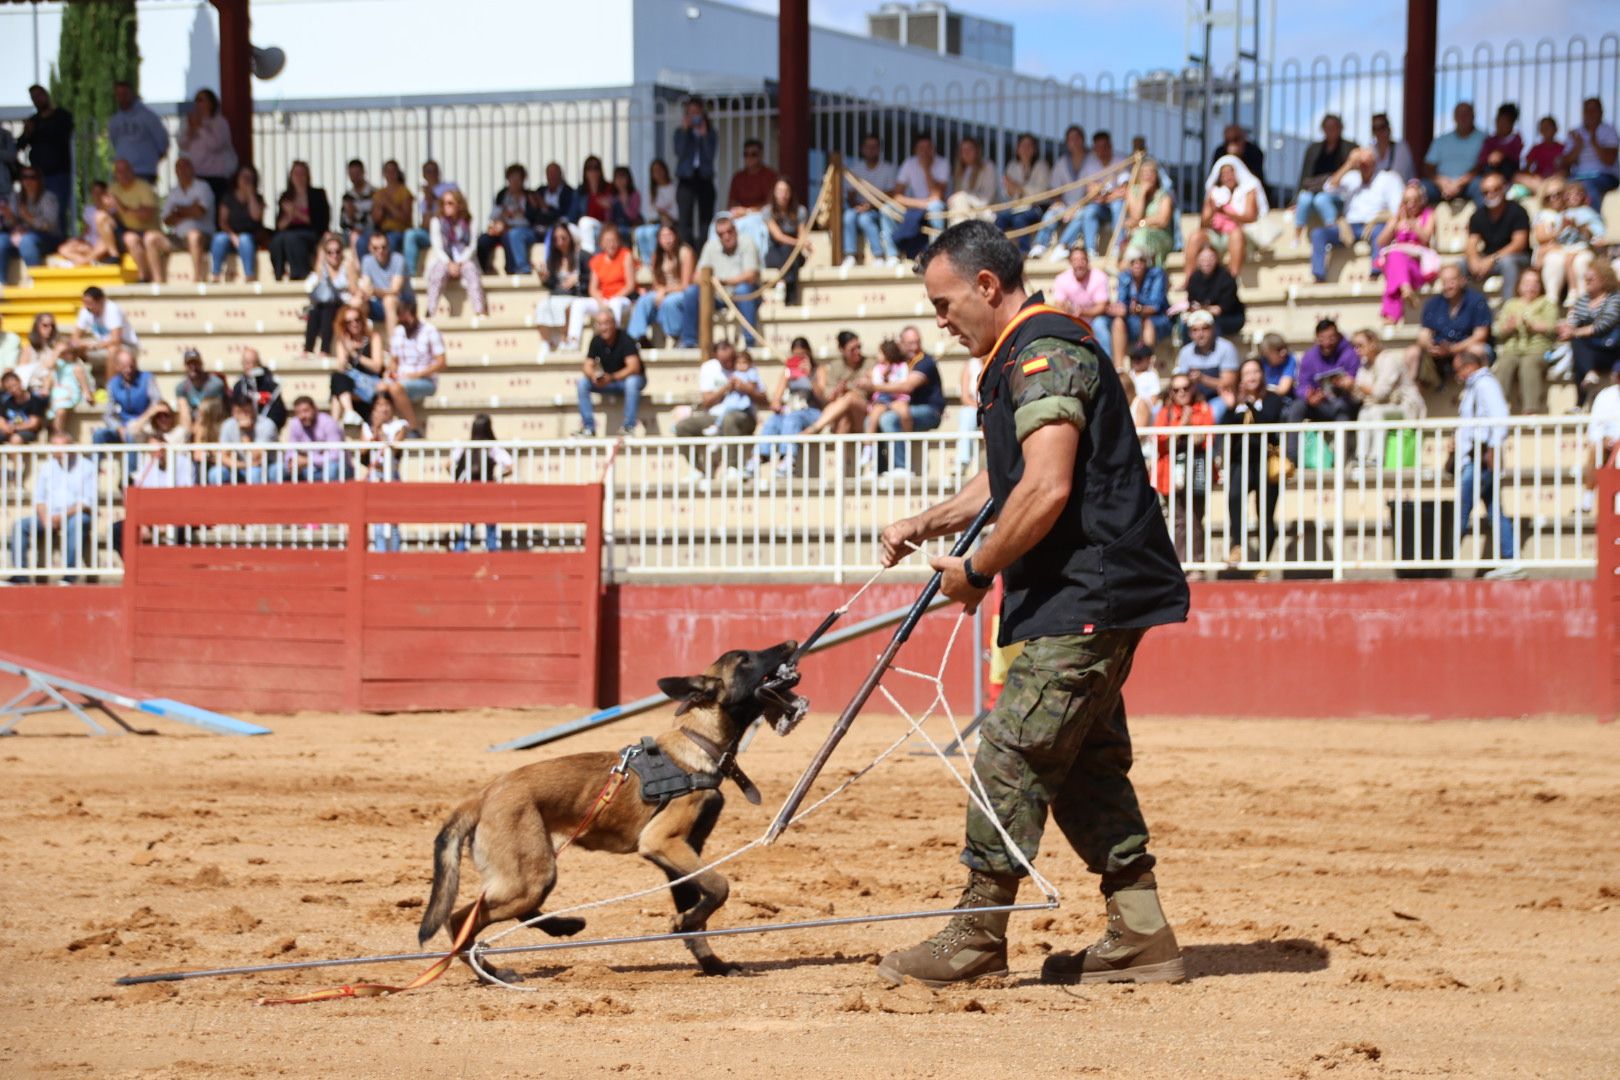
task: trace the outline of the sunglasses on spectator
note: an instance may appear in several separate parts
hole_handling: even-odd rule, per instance
[[[1187,393],[1191,391],[1191,386],[1186,384],[1180,384],[1171,386],[1171,393]]]

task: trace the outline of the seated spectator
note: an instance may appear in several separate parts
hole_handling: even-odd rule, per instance
[[[404,181],[402,170],[396,161],[390,159],[381,167],[385,186],[373,192],[371,224],[372,230],[387,237],[391,250],[405,258],[405,241],[407,233],[412,231],[413,221],[412,213],[414,200],[411,191]],[[405,278],[409,279],[416,269],[415,261],[405,261]],[[414,248],[410,254],[416,255]]]
[[[162,224],[168,232],[156,231],[145,236],[147,255],[155,280],[161,283],[166,280],[167,257],[175,247],[184,247],[191,255],[194,284],[207,282],[206,259],[211,245],[217,214],[214,193],[209,184],[197,176],[190,160],[182,157],[175,163],[176,183],[165,196],[162,206]]]
[[[335,319],[339,310],[353,303],[356,297],[353,291],[357,268],[351,264],[348,249],[337,235],[329,233],[324,237],[316,266],[303,282],[309,301],[304,340],[304,354],[313,353],[318,340],[321,356],[330,358]]]
[[[259,415],[268,419],[277,431],[285,424],[288,413],[282,397],[280,385],[273,374],[263,364],[259,353],[254,347],[243,348],[241,359],[242,373],[232,388],[231,394],[233,398],[244,397],[252,400]]]
[[[154,244],[161,238],[159,200],[151,183],[136,176],[129,162],[121,158],[114,162],[113,179],[108,190],[115,207],[114,215],[117,220],[122,248],[132,256],[142,283],[160,281],[156,261],[148,244],[149,236]]]
[[[1300,358],[1298,380],[1294,395],[1305,402],[1304,419],[1329,422],[1355,420],[1360,413],[1361,393],[1356,381],[1360,368],[1360,358],[1351,342],[1344,338],[1333,319],[1321,319],[1316,325],[1315,344]]]
[[[707,114],[703,100],[696,96],[690,96],[683,101],[681,122],[673,134],[672,142],[676,160],[677,197],[680,214],[680,229],[685,239],[695,247],[706,241],[715,201],[715,157],[717,146],[717,134]]]
[[[597,249],[597,237],[602,226],[612,220],[613,190],[607,180],[600,157],[592,155],[584,160],[581,183],[574,191],[568,219],[576,226],[576,240],[585,252],[594,254]]]
[[[1502,305],[1494,324],[1493,335],[1497,347],[1494,369],[1510,403],[1517,398],[1520,413],[1537,416],[1546,412],[1546,355],[1554,347],[1559,311],[1552,299],[1543,291],[1541,274],[1531,267],[1519,277],[1516,294]]]
[[[330,414],[318,411],[312,398],[304,394],[293,401],[293,417],[285,429],[285,442],[291,446],[308,446],[316,448],[288,451],[285,456],[284,475],[300,482],[334,482],[348,479],[349,471],[345,452],[342,447],[343,433],[337,422]]]
[[[1113,152],[1110,132],[1098,131],[1092,136],[1092,151],[1082,167],[1081,178],[1095,177],[1094,182],[1085,189],[1085,200],[1079,208],[1078,216],[1087,248],[1100,255],[1106,250],[1100,235],[1104,223],[1109,227],[1111,237],[1116,238],[1122,234],[1121,223],[1129,208],[1130,171],[1118,168]],[[1156,168],[1152,162],[1144,162],[1143,168]]]
[[[365,243],[373,228],[373,211],[377,190],[367,179],[363,162],[358,159],[352,159],[347,164],[348,187],[341,196],[340,229],[344,245],[355,252],[357,258],[364,255]]]
[[[1459,200],[1467,197],[1469,185],[1477,174],[1478,164],[1485,139],[1484,133],[1475,126],[1475,113],[1471,103],[1459,102],[1453,110],[1455,130],[1435,137],[1425,157],[1422,182],[1430,204],[1437,204],[1443,200]]]
[[[1298,360],[1289,350],[1286,340],[1278,333],[1267,333],[1260,342],[1259,357],[1262,363],[1262,371],[1267,389],[1272,393],[1284,399],[1286,404],[1293,399],[1298,376]]]
[[[1559,125],[1556,117],[1546,115],[1538,123],[1539,141],[1525,154],[1525,168],[1516,179],[1533,193],[1540,193],[1544,184],[1555,177],[1562,177],[1561,160],[1567,149],[1558,139]]]
[[[552,351],[562,343],[566,327],[572,324],[572,307],[590,296],[590,276],[589,265],[566,221],[558,221],[552,227],[545,246],[544,283],[550,295],[537,303],[534,318],[540,337],[538,361],[543,363]],[[683,302],[683,308],[694,321],[697,316],[697,294],[693,286],[690,300]]]
[[[1362,404],[1357,419],[1383,421],[1422,419],[1427,415],[1426,403],[1402,351],[1394,348],[1384,348],[1377,334],[1366,328],[1352,333],[1351,341],[1361,364],[1356,378]],[[1372,450],[1381,461],[1383,436],[1374,433]]]
[[[535,199],[535,223],[540,229],[548,231],[559,222],[567,222],[576,192],[564,182],[561,166],[555,162],[549,162],[545,169],[545,184],[533,192]]]
[[[982,361],[975,357],[970,357],[962,366],[959,377],[958,398],[960,407],[957,412],[959,430],[964,436],[958,440],[957,463],[959,473],[970,473],[976,465],[979,455],[978,441],[976,437],[979,430],[978,410],[980,403],[978,385],[983,369]]]
[[[439,215],[432,220],[430,229],[431,247],[426,273],[427,283],[426,308],[429,319],[435,315],[445,286],[449,281],[459,281],[465,290],[473,313],[481,316],[489,314],[477,259],[476,240],[470,215],[460,190],[451,190],[443,196]]]
[[[29,390],[15,370],[7,370],[0,377],[0,438],[8,445],[22,445],[34,443],[45,428],[48,399]]]
[[[498,444],[490,415],[480,412],[472,418],[469,433],[470,446],[458,445],[451,454],[451,470],[454,481],[465,483],[493,483],[512,476],[515,470],[515,462],[510,452]],[[498,523],[486,523],[484,537],[485,550],[496,551],[502,547]],[[463,525],[462,535],[452,545],[452,551],[465,552],[473,542],[473,524]]]
[[[1204,518],[1211,482],[1209,467],[1213,441],[1207,434],[1201,436],[1189,431],[1182,433],[1162,433],[1158,435],[1154,487],[1169,506],[1171,532],[1178,559],[1183,562],[1204,560],[1205,540]],[[1187,374],[1176,374],[1171,377],[1168,401],[1154,416],[1153,427],[1175,429],[1213,426],[1216,421],[1208,403],[1200,395]],[[1188,574],[1189,580],[1198,580],[1203,575],[1196,571]]]
[[[963,136],[958,142],[957,157],[951,180],[952,193],[947,200],[948,221],[952,223],[974,217],[991,220],[994,215],[978,213],[986,207],[1002,200],[1002,192],[993,164],[986,163],[980,142],[971,136]]]
[[[1398,177],[1392,172],[1376,173],[1374,155],[1370,149],[1359,148],[1350,152],[1341,168],[1328,180],[1325,190],[1341,200],[1343,223],[1316,228],[1311,234],[1313,280],[1320,284],[1326,281],[1328,251],[1334,246],[1350,247],[1356,240],[1366,240],[1369,246],[1374,276],[1378,275],[1379,255],[1377,244],[1380,230],[1388,219],[1398,216],[1403,198],[1403,187]]]
[[[644,222],[635,225],[633,233],[633,245],[639,260],[645,265],[652,262],[660,228],[665,225],[678,228],[677,186],[670,174],[667,163],[662,158],[654,158],[649,169],[648,190],[650,198],[643,205]]]
[[[1198,254],[1207,246],[1224,258],[1233,278],[1241,276],[1249,240],[1244,230],[1269,212],[1269,203],[1260,182],[1237,157],[1228,155],[1218,158],[1207,179],[1199,229],[1194,230],[1187,243],[1185,266],[1196,266]]]
[[[740,243],[737,228],[727,212],[716,216],[713,227],[715,236],[705,244],[698,261],[699,275],[707,267],[712,273],[716,290],[725,289],[748,324],[742,328],[743,341],[749,345],[757,343],[750,327],[758,327],[761,302],[759,261],[753,244]],[[693,321],[700,318],[700,286],[695,284],[683,294],[682,308]]]
[[[15,369],[25,389],[47,402],[46,421],[53,431],[67,431],[72,412],[84,401],[93,399],[94,387],[89,375],[67,335],[61,333],[54,315],[42,312],[34,317],[25,348],[19,350],[20,359]]]
[[[1167,275],[1161,267],[1150,265],[1149,255],[1133,246],[1125,251],[1122,261],[1125,269],[1118,277],[1118,302],[1110,307],[1109,314],[1113,319],[1111,339],[1116,367],[1120,366],[1124,351],[1139,342],[1153,349],[1159,339],[1170,335],[1170,322],[1167,312]]]
[[[1130,186],[1126,199],[1123,226],[1118,232],[1120,249],[1134,249],[1145,254],[1155,267],[1161,267],[1176,244],[1173,233],[1175,210],[1174,196],[1163,184],[1162,175],[1156,163],[1146,159],[1141,166],[1138,181]]]
[[[420,265],[419,256],[431,247],[431,225],[441,210],[444,195],[451,191],[460,191],[456,182],[442,179],[440,168],[437,162],[430,159],[421,166],[422,182],[418,190],[416,225],[405,232],[402,249],[407,267],[407,276],[413,276]]]
[[[1086,320],[1103,356],[1113,357],[1108,276],[1091,265],[1089,253],[1084,245],[1076,245],[1068,250],[1069,267],[1057,275],[1052,291],[1053,306]]]
[[[1289,468],[1279,433],[1262,431],[1228,438],[1222,446],[1227,497],[1228,564],[1235,564],[1247,559],[1247,538],[1251,530],[1257,534],[1257,559],[1266,560],[1278,536],[1277,515],[1282,486]],[[1223,423],[1246,428],[1262,425],[1275,425],[1285,422],[1286,400],[1268,388],[1263,363],[1255,357],[1244,361],[1236,377],[1233,405]],[[1251,517],[1248,511],[1251,493],[1256,499],[1256,513]]]
[[[212,196],[211,206],[217,203],[231,187],[239,163],[228,121],[221,115],[219,99],[213,90],[204,87],[195,94],[192,107],[175,139],[183,156],[176,161],[190,160],[197,175],[209,188]],[[203,280],[199,274],[197,281]]]
[[[183,434],[181,441],[189,442],[194,447],[211,447],[218,444],[223,426],[227,416],[223,398],[208,398],[193,412],[190,425],[180,427]],[[207,479],[219,465],[218,453],[210,449],[192,449],[186,455],[192,460],[191,475]]]
[[[489,221],[484,234],[477,239],[477,259],[482,272],[493,272],[492,252],[497,248],[504,250],[505,268],[507,275],[526,275],[532,271],[530,250],[539,237],[530,219],[535,214],[534,197],[526,188],[527,172],[521,164],[511,164],[506,169],[506,186],[494,198]]]
[[[1226,338],[1218,336],[1214,317],[1210,312],[1200,310],[1188,315],[1186,322],[1191,340],[1179,352],[1174,373],[1179,377],[1187,376],[1196,392],[1209,404],[1215,424],[1221,423],[1234,403],[1240,359],[1235,346]]]
[[[1313,214],[1322,226],[1336,225],[1343,205],[1338,196],[1325,188],[1329,179],[1339,172],[1356,144],[1342,139],[1343,124],[1340,117],[1332,113],[1325,115],[1321,123],[1323,138],[1308,145],[1296,187],[1297,193],[1293,214],[1296,247],[1302,246],[1306,239],[1310,220]]]
[[[53,194],[60,211],[57,221],[49,224],[50,231],[59,236],[66,235],[69,229],[73,187],[73,143],[74,119],[71,112],[56,105],[46,87],[35,85],[28,90],[35,112],[24,120],[16,145],[18,149],[28,149],[30,166],[42,175],[45,189]]]
[[[897,342],[887,339],[879,344],[879,356],[870,376],[873,387],[862,429],[869,435],[877,433],[881,418],[893,412],[901,432],[912,431],[909,402],[910,394],[905,391],[875,390],[876,385],[888,386],[903,382],[910,370]],[[862,470],[876,471],[876,443],[867,440],[861,447],[859,465]]]
[[[243,165],[237,171],[233,185],[220,202],[217,209],[217,228],[212,237],[212,282],[223,283],[225,260],[233,252],[238,254],[242,280],[248,284],[257,279],[256,263],[259,231],[262,227],[265,205],[258,191],[259,175],[252,165]]]
[[[625,406],[621,434],[634,437],[639,420],[639,403],[647,382],[645,372],[636,341],[620,329],[617,320],[610,310],[597,310],[593,320],[594,334],[583,365],[583,373],[577,384],[581,428],[573,437],[592,437],[595,433],[593,394],[623,398]]]
[[[623,244],[621,231],[615,223],[607,222],[601,228],[598,239],[599,249],[589,260],[588,296],[572,304],[569,315],[568,333],[565,347],[572,351],[580,348],[585,322],[599,311],[608,310],[617,325],[623,325],[636,298],[637,267],[633,253]]]
[[[622,243],[628,247],[632,231],[642,221],[642,199],[636,188],[631,170],[625,166],[615,166],[611,177],[609,199],[610,219],[620,230]]]
[[[55,254],[73,266],[80,267],[98,263],[116,263],[119,259],[119,254],[116,222],[108,208],[112,206],[105,181],[96,180],[91,183],[89,194],[81,209],[80,235],[64,238]]]
[[[365,311],[357,306],[344,309],[337,321],[336,352],[340,367],[330,375],[331,412],[345,428],[362,426],[366,420],[388,373],[388,360],[383,347],[383,338],[368,320]],[[386,396],[400,392],[391,386]]]
[[[874,403],[882,395],[892,395],[895,402],[905,395],[906,405],[904,413],[892,407],[878,417],[877,427],[880,432],[892,434],[902,431],[926,432],[938,429],[947,403],[937,361],[923,350],[920,332],[913,326],[903,328],[898,338],[898,345],[905,365],[903,373],[892,368],[886,378],[876,368],[869,377],[867,391]],[[889,468],[885,475],[891,478],[910,476],[908,443],[896,440],[887,447]]]
[[[139,349],[138,337],[117,303],[107,297],[104,291],[95,285],[83,290],[81,307],[76,316],[71,345],[76,355],[92,365],[103,364],[107,380],[114,374],[114,357],[118,350],[127,348],[133,353]]]
[[[895,227],[893,235],[897,248],[909,256],[920,251],[926,244],[923,225],[942,230],[945,226],[944,212],[950,191],[951,176],[948,163],[936,155],[932,137],[924,133],[914,136],[911,156],[902,163],[896,174],[895,186],[891,193],[904,214]]]
[[[868,259],[874,266],[881,260],[884,266],[898,265],[898,253],[894,241],[894,220],[877,208],[845,179],[843,192],[844,204],[843,240],[846,252],[841,265],[853,267],[861,236],[865,238]],[[881,142],[875,134],[865,133],[861,140],[860,159],[846,166],[847,171],[870,186],[886,193],[894,191],[898,174],[895,166],[881,159]]]
[[[330,206],[325,190],[312,186],[308,163],[295,160],[289,170],[287,187],[279,198],[275,229],[268,246],[276,280],[302,280],[309,274],[319,240],[329,229],[331,222]]]
[[[1456,357],[1464,353],[1477,353],[1479,364],[1488,367],[1493,357],[1490,335],[1493,321],[1489,307],[1482,293],[1468,285],[1462,269],[1457,265],[1448,263],[1438,272],[1439,294],[1430,298],[1424,305],[1417,343],[1407,349],[1407,364],[1421,385],[1437,389],[1450,378]]]
[[[1405,183],[1412,183],[1418,176],[1410,148],[1406,142],[1394,140],[1389,119],[1386,113],[1376,113],[1371,119],[1372,142],[1369,147],[1374,153],[1376,172],[1393,172]]]
[[[1234,337],[1241,332],[1246,320],[1246,308],[1240,296],[1238,282],[1234,275],[1218,261],[1214,247],[1205,247],[1199,253],[1187,281],[1188,311],[1192,313],[1203,312],[1213,316],[1216,333],[1225,338]]]
[[[1456,547],[1463,558],[1462,536],[1472,531],[1472,513],[1476,496],[1484,508],[1497,557],[1505,564],[1483,575],[1492,579],[1515,579],[1525,575],[1515,562],[1514,523],[1505,513],[1496,483],[1503,463],[1500,457],[1509,432],[1505,425],[1483,425],[1460,424],[1453,448],[1457,480]],[[1456,371],[1462,390],[1457,417],[1462,421],[1485,419],[1505,420],[1511,415],[1500,387],[1479,352],[1463,352],[1456,356]]]
[[[1088,188],[1078,185],[1065,191],[1047,206],[1041,219],[1042,224],[1028,253],[1031,258],[1041,258],[1055,243],[1066,251],[1081,238],[1084,226],[1080,216],[1080,207]],[[1064,188],[1083,180],[1089,156],[1085,131],[1079,125],[1070,125],[1065,132],[1065,153],[1058,156],[1051,170],[1049,183],[1045,190]]]
[[[1166,390],[1155,363],[1155,353],[1152,347],[1138,344],[1129,351],[1129,369],[1120,375],[1130,403],[1133,425],[1139,429],[1151,426],[1156,411],[1166,395]],[[1156,440],[1144,435],[1140,440],[1144,459],[1152,474],[1156,461]]]
[[[8,199],[6,192],[0,192],[0,280],[4,279],[9,259],[15,254],[27,268],[41,266],[46,256],[57,250],[62,240],[59,230],[60,211],[55,196],[44,188],[40,172],[31,166],[20,169],[20,189]]]
[[[194,348],[187,348],[183,355],[184,376],[176,383],[176,400],[179,425],[186,430],[191,430],[202,407],[208,401],[224,402],[226,389],[223,379],[219,375],[206,371],[201,353]]]
[[[763,163],[763,145],[756,139],[747,139],[743,148],[744,167],[733,175],[728,192],[727,207],[740,236],[754,247],[757,254],[763,257],[769,243],[768,229],[765,222],[767,212],[778,176],[776,172]]]
[[[215,464],[208,473],[208,483],[213,485],[277,483],[281,481],[280,463],[273,460],[268,452],[260,450],[227,450],[219,453]],[[220,427],[218,442],[233,446],[252,445],[256,446],[273,445],[278,441],[279,429],[269,418],[258,411],[256,399],[250,396],[239,396],[231,398],[231,414]]]
[[[19,570],[29,568],[35,554],[42,569],[72,569],[80,566],[82,550],[91,543],[90,528],[97,497],[97,470],[94,458],[88,454],[69,454],[72,438],[63,432],[50,435],[53,451],[35,471],[31,512],[18,515],[12,529],[11,548],[12,566]],[[11,578],[14,584],[28,580],[24,574]],[[59,579],[65,583],[74,583],[77,577],[69,575]]]
[[[1053,186],[1048,165],[1040,155],[1038,142],[1032,133],[1019,134],[1015,147],[1014,158],[1009,161],[1003,173],[1002,182],[1008,200],[1014,200],[1042,194]],[[1044,211],[1040,204],[1032,204],[1023,208],[1002,210],[996,216],[995,223],[998,229],[1007,232],[1028,228],[1042,219]],[[1026,234],[1015,241],[1026,254],[1031,250],[1032,238]]]
[[[1236,156],[1264,191],[1266,184],[1264,166],[1265,155],[1262,149],[1250,139],[1248,131],[1240,123],[1227,123],[1223,129],[1222,144],[1216,150],[1211,172],[1218,171],[1220,159],[1225,156]]]
[[[740,363],[738,351],[730,342],[720,342],[715,345],[715,355],[701,366],[698,378],[700,399],[692,413],[678,422],[674,429],[676,437],[695,438],[713,435],[726,436],[752,435],[756,427],[756,410],[769,403],[759,371],[746,363]],[[693,460],[694,478],[706,480],[713,467],[713,451]],[[740,480],[744,474],[740,465],[727,466],[727,480]],[[723,452],[726,457],[742,461],[744,455],[738,447],[728,447]]]
[[[369,422],[361,428],[361,443],[374,444],[379,448],[363,450],[358,455],[357,479],[378,482],[389,482],[401,479],[401,460],[403,456],[403,444],[409,430],[406,422],[395,414],[391,400],[385,396],[377,400]],[[391,545],[378,545],[379,550],[398,550],[398,527],[391,528]],[[375,526],[376,531],[389,532],[388,526]]]
[[[1468,195],[1478,206],[1484,204],[1482,182],[1486,176],[1497,175],[1502,179],[1504,192],[1513,185],[1519,172],[1520,160],[1523,153],[1523,142],[1516,129],[1519,112],[1518,105],[1505,101],[1495,113],[1494,132],[1483,141],[1475,169],[1476,174],[1469,186]]]
[[[1555,178],[1543,186],[1543,210],[1538,213],[1536,235],[1539,245],[1531,262],[1542,269],[1548,296],[1571,305],[1583,294],[1585,269],[1593,260],[1593,245],[1605,237],[1605,227],[1602,217],[1587,202],[1588,198],[1585,186]],[[1564,296],[1566,281],[1569,285],[1568,296]]]
[[[1487,278],[1495,274],[1501,274],[1503,296],[1515,295],[1519,274],[1530,262],[1529,237],[1530,221],[1523,206],[1506,198],[1506,182],[1500,174],[1491,171],[1479,179],[1478,186],[1481,201],[1471,213],[1465,260],[1471,276],[1476,284],[1483,286]]]
[[[1566,138],[1567,149],[1561,161],[1571,180],[1585,187],[1588,201],[1596,209],[1601,210],[1604,195],[1620,186],[1620,133],[1603,119],[1603,107],[1599,98],[1591,97],[1584,100],[1581,126],[1569,132]]]
[[[803,244],[801,257],[794,259],[794,250],[802,231],[808,228],[807,210],[797,198],[790,181],[780,178],[773,188],[770,204],[765,215],[769,239],[763,262],[765,267],[781,270],[780,281],[783,287],[783,300],[787,305],[798,306],[801,302],[799,283],[799,268],[813,251],[813,245],[808,240]]]
[[[1411,180],[1405,187],[1399,208],[1378,234],[1375,245],[1379,253],[1373,267],[1382,272],[1384,287],[1380,311],[1385,324],[1394,325],[1404,320],[1406,304],[1416,302],[1421,291],[1431,283],[1438,273],[1441,258],[1432,245],[1435,224],[1433,209],[1427,205],[1427,197],[1421,184]]]
[[[806,435],[815,435],[824,433],[849,434],[859,430],[867,409],[869,394],[863,387],[867,384],[868,364],[863,354],[859,336],[850,331],[839,331],[836,340],[841,365],[829,373],[821,416],[804,431]]]
[[[632,310],[628,328],[629,337],[643,347],[651,347],[650,330],[655,316],[669,346],[693,347],[697,341],[697,311],[686,311],[684,295],[695,279],[697,258],[691,246],[681,241],[674,224],[658,225],[657,242],[650,261],[652,287],[640,293]]]
[[[398,413],[416,432],[423,430],[416,407],[437,390],[437,377],[447,368],[445,344],[439,331],[429,321],[418,317],[414,300],[401,300],[399,307],[399,319],[389,344],[390,366],[388,374],[380,388],[391,397]]]
[[[399,252],[391,250],[388,234],[378,230],[368,237],[366,253],[360,262],[360,271],[351,291],[357,302],[364,305],[371,320],[384,324],[384,337],[390,337],[397,322],[398,305],[402,299],[414,297],[404,258]]]
[[[770,438],[796,436],[819,420],[826,390],[826,369],[815,362],[808,339],[797,337],[792,342],[791,349],[769,398],[769,411],[759,429],[762,439],[746,466],[748,474],[753,476],[762,461],[774,464],[776,476],[787,477],[792,475],[797,457],[798,444],[791,442],[772,443]]]
[[[1585,295],[1577,300],[1567,320],[1559,323],[1555,332],[1559,341],[1569,343],[1572,349],[1578,389],[1578,403],[1583,403],[1605,374],[1620,363],[1620,291],[1613,266],[1605,260],[1594,260],[1585,272]]]
[[[136,442],[140,431],[159,407],[167,407],[161,399],[155,379],[149,372],[139,371],[135,352],[124,345],[114,349],[112,363],[115,371],[107,383],[109,409],[107,425],[93,432],[93,441],[98,444]]]

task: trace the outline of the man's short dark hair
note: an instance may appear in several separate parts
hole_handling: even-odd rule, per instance
[[[105,300],[106,296],[104,291],[99,286],[90,286],[85,289],[82,295],[84,299],[91,300],[99,302]]]
[[[1508,116],[1512,122],[1516,123],[1519,117],[1520,113],[1519,107],[1514,102],[1504,102],[1497,110],[1497,116]]]
[[[838,333],[836,339],[837,345],[840,351],[846,347],[851,342],[858,339],[858,335],[852,331],[844,330]]]
[[[312,408],[316,408],[314,400],[310,395],[300,395],[293,401],[293,408],[296,409],[300,406],[307,403]]]
[[[911,146],[914,151],[918,144],[925,140],[932,144],[934,140],[931,134],[925,130],[916,134],[913,138]]]
[[[414,315],[417,311],[417,304],[414,295],[404,295],[397,298],[397,311],[408,311]]]
[[[1338,328],[1335,320],[1328,318],[1323,318],[1316,323],[1314,334],[1319,334],[1326,330],[1332,329],[1337,332]]]
[[[1140,342],[1129,350],[1129,357],[1134,360],[1151,358],[1155,356],[1155,351],[1154,347]]]
[[[364,164],[358,157],[353,159],[349,160],[346,167],[349,168],[359,167],[364,169]]]
[[[745,151],[751,148],[763,150],[762,142],[759,139],[751,137],[744,141],[743,148]]]
[[[1023,256],[1016,244],[1009,240],[991,223],[978,220],[968,220],[946,228],[923,252],[918,262],[919,272],[925,272],[929,264],[939,256],[946,256],[961,276],[971,280],[982,270],[989,270],[1006,290],[1016,288],[1023,279]]]
[[[506,169],[504,175],[509,179],[515,172],[521,175],[526,179],[527,175],[526,167],[519,163],[512,163]]]
[[[257,411],[257,399],[252,395],[244,392],[240,392],[232,395],[230,402],[231,410],[243,408]]]
[[[1111,144],[1112,140],[1110,132],[1106,128],[1093,133],[1092,140],[1094,144],[1099,140],[1107,141]]]

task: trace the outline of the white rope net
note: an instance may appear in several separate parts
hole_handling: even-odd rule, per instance
[[[906,720],[906,730],[870,760],[793,817],[791,828],[798,828],[802,822],[836,799],[915,737],[920,738],[996,830],[1007,854],[1023,869],[1050,907],[1062,900],[1055,886],[1037,870],[1008,832],[994,810],[982,781],[970,767],[963,771],[947,752],[947,747],[965,747],[963,731],[946,693],[944,680],[957,640],[969,614],[964,610],[958,614],[936,669],[929,673],[892,665],[887,673],[915,679],[932,686],[933,694],[925,708],[915,717],[882,682],[878,688],[895,712]],[[497,977],[483,965],[480,953],[508,936],[546,920],[629,902],[666,891],[737,859],[769,842],[769,830],[684,876],[645,888],[546,912],[509,926],[468,950],[467,959],[481,978],[507,989],[523,992],[538,992],[539,987],[520,986]],[[925,727],[936,714],[944,718],[952,736],[941,743]],[[864,583],[839,610],[844,612],[886,571],[879,571]],[[581,948],[592,943],[580,941]]]

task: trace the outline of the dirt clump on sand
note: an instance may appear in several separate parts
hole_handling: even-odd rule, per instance
[[[1163,902],[1179,933],[1192,981],[1182,986],[1046,987],[1037,978],[1045,954],[1087,945],[1104,927],[1096,885],[1053,827],[1039,864],[1064,895],[1061,909],[1013,916],[1009,977],[954,989],[885,986],[873,962],[939,929],[937,919],[713,939],[740,976],[704,979],[679,942],[502,956],[526,994],[479,986],[462,963],[431,987],[402,996],[259,1009],[254,1002],[362,981],[406,983],[425,962],[115,987],[126,974],[414,951],[435,833],[450,808],[503,770],[581,750],[614,750],[671,722],[668,713],[646,715],[535,752],[492,756],[486,746],[576,714],[534,711],[418,716],[305,715],[268,718],[272,737],[225,739],[165,726],[160,738],[79,738],[72,723],[38,716],[6,744],[0,919],[0,1073],[119,1076],[737,1074],[787,1076],[1136,1075],[1246,1077],[1611,1076],[1620,1057],[1620,877],[1620,729],[1577,720],[1427,724],[1391,721],[1228,721],[1132,717],[1138,789],[1152,830]],[[778,841],[726,864],[732,892],[715,928],[945,906],[961,888],[962,791],[932,755],[900,752]],[[786,740],[762,733],[743,762],[767,798],[761,808],[731,797],[706,850],[719,856],[760,835],[830,723],[819,715]],[[565,853],[550,910],[663,882],[641,858],[573,850]],[[587,912],[584,938],[658,933],[670,926],[667,893]],[[820,792],[859,768],[905,729],[899,719],[864,715],[827,769]],[[553,942],[537,932],[518,932],[501,945]],[[479,887],[470,861],[461,877],[464,900]]]

